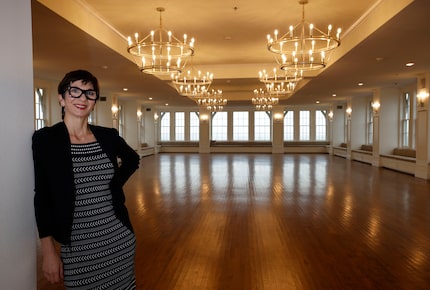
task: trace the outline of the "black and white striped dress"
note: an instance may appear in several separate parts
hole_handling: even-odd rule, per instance
[[[63,245],[60,249],[64,267],[64,284],[67,289],[135,289],[134,257],[135,253],[135,235],[116,218],[112,204],[112,196],[109,185],[114,173],[113,164],[102,150],[98,142],[87,144],[71,144],[72,156],[76,190],[75,210],[71,238],[71,245]]]

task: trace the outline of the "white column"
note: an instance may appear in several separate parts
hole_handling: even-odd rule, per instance
[[[199,112],[200,118],[199,145],[199,153],[210,153],[210,132],[211,116],[211,112],[208,111],[204,108],[200,108]]]
[[[426,179],[430,179],[430,168],[429,164],[430,160],[430,146],[429,135],[430,129],[429,106],[429,102],[428,97],[430,85],[430,73],[426,73],[418,76],[417,92],[418,98],[417,102],[416,137],[416,165],[415,176],[421,178]]]
[[[272,153],[284,153],[284,139],[283,141],[284,135],[284,130],[283,132],[284,126],[284,116],[283,107],[281,106],[275,106],[272,111]]]
[[[0,115],[0,132],[2,137],[0,144],[0,200],[0,289],[36,289],[36,235],[33,205],[33,168],[31,150],[31,137],[34,129],[32,44],[31,1],[25,0],[2,0],[0,12],[0,38],[2,38],[0,60],[0,81],[2,108]]]

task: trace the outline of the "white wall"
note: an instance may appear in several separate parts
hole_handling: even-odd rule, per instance
[[[399,126],[399,99],[400,93],[399,89],[395,88],[385,88],[380,90],[380,98],[381,102],[380,113],[380,129],[379,133],[380,147],[380,154],[392,154],[392,150],[398,146]]]
[[[137,109],[138,107],[136,101],[121,101],[122,106],[124,114],[124,138],[131,147],[136,150],[140,148],[138,137]]]
[[[1,41],[0,68],[0,82],[2,106],[2,111],[0,115],[0,131],[1,135],[0,150],[0,198],[0,289],[25,290],[36,289],[36,233],[34,220],[33,199],[33,169],[31,151],[31,138],[34,128],[32,50],[31,1],[25,0],[2,0],[0,14],[0,36]]]
[[[97,101],[95,109],[96,115],[96,125],[112,128],[113,126],[112,112],[111,109],[113,103],[112,101],[112,97],[106,96],[106,101],[100,101],[102,100]],[[103,88],[100,89],[103,91]],[[102,96],[104,95],[101,92]]]
[[[351,149],[360,149],[361,145],[366,144],[366,116],[368,103],[370,102],[370,98],[361,97],[359,98],[353,98],[352,101],[351,129]]]

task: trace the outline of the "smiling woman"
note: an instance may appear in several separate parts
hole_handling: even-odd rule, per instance
[[[58,86],[58,97],[63,113],[63,121],[51,127],[46,127],[35,132],[33,136],[33,153],[35,177],[35,193],[34,200],[36,220],[39,233],[42,258],[42,271],[46,279],[51,283],[64,283],[67,289],[87,289],[91,288],[106,289],[135,289],[134,259],[135,247],[135,236],[124,203],[125,199],[122,187],[138,167],[140,157],[119,135],[117,130],[88,124],[88,117],[94,108],[99,95],[99,88],[97,78],[87,71],[79,70],[67,73]]]

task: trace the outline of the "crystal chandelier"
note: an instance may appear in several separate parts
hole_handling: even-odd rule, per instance
[[[195,98],[195,101],[199,107],[203,107],[207,109],[209,111],[221,111],[227,103],[227,99],[223,98],[222,91],[220,90],[216,90],[212,89],[211,91],[208,91],[199,97]]]
[[[185,65],[188,58],[194,54],[194,38],[188,41],[187,35],[185,33],[182,41],[176,38],[171,32],[163,28],[162,23],[162,18],[161,14],[166,10],[162,7],[155,8],[160,14],[160,25],[158,29],[151,31],[149,35],[139,40],[139,36],[136,32],[134,39],[128,36],[128,47],[127,51],[132,55],[140,71],[150,74],[159,75],[168,75],[172,73],[180,73],[182,69]]]
[[[204,75],[200,70],[196,70],[193,66],[185,73],[174,73],[171,75],[172,81],[177,91],[180,95],[192,98],[196,98],[206,93],[208,90],[213,80],[213,74],[208,72]]]
[[[273,38],[270,34],[267,37],[267,44],[268,50],[277,56],[277,61],[283,70],[295,70],[310,71],[324,68],[326,64],[327,53],[340,45],[340,38],[341,28],[338,29],[336,35],[333,35],[332,29],[332,25],[328,26],[327,34],[317,28],[313,24],[309,24],[305,21],[304,12],[304,5],[308,3],[308,0],[298,0],[302,7],[302,19],[300,23],[289,27],[289,31],[282,36],[278,36],[278,30],[275,30]]]
[[[284,71],[282,75],[278,75],[275,67],[272,74],[270,74],[265,70],[259,71],[259,80],[265,84],[266,90],[269,95],[273,95],[280,96],[291,94],[294,90],[297,84],[303,77],[303,71],[294,70]]]
[[[265,111],[267,111],[272,110],[273,106],[274,105],[278,104],[279,100],[277,97],[275,97],[271,96],[268,92],[262,89],[257,90],[256,88],[254,91],[254,96],[252,99],[252,103],[254,106],[256,110]]]

